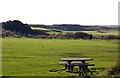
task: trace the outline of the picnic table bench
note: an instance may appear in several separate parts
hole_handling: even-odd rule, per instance
[[[95,64],[91,64],[86,62],[87,61],[94,60],[91,58],[61,58],[59,59],[66,62],[59,62],[60,65],[64,65],[66,70],[67,68],[69,71],[73,71],[74,66],[79,66],[79,75],[87,74],[88,70],[89,72],[88,66],[95,66]],[[72,62],[75,61],[77,62]]]

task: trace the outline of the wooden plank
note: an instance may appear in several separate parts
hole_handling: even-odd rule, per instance
[[[59,62],[60,65],[70,66],[95,66],[95,64],[91,64],[87,63],[83,64],[80,62],[71,62],[71,64],[70,65],[66,62]]]
[[[58,62],[58,63],[63,65],[64,64],[68,64],[68,62]],[[71,62],[71,64],[81,64],[81,62]]]
[[[94,60],[91,58],[60,58],[60,60],[65,61],[83,61]]]
[[[84,63],[86,64],[75,64],[67,65],[67,64],[64,66],[95,66],[95,64],[90,64]]]

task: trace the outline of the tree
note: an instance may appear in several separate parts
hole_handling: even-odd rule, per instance
[[[10,21],[4,22],[2,23],[2,27],[4,30],[5,31],[9,31],[7,34],[3,33],[4,35],[8,35],[8,33],[10,37],[14,31],[15,32],[14,35],[21,35],[26,37],[30,37],[31,34],[31,36],[34,35],[34,36],[41,35],[50,35],[45,32],[41,30],[32,30],[30,26],[31,25],[25,24],[24,25],[21,21],[17,20],[13,20],[15,21]]]
[[[81,39],[79,38],[84,39],[90,39],[90,35],[86,33],[80,32],[76,32],[74,35],[75,40],[76,39]]]

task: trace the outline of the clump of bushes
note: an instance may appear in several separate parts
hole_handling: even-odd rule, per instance
[[[115,66],[108,70],[108,75],[115,75],[113,76],[117,75],[115,76],[119,75],[120,77],[120,62],[118,62]]]
[[[12,37],[19,38],[23,37],[32,38],[46,38],[48,36],[46,35],[50,35],[49,34],[42,32],[41,33],[43,34],[39,34],[39,32],[35,34],[30,34],[22,33],[14,31],[6,30],[2,29],[2,38],[7,37]],[[36,30],[35,32],[37,32]]]
[[[53,39],[57,39],[55,38],[64,39],[92,39],[93,35],[92,37],[92,34],[83,33],[83,32],[69,33],[70,32],[63,34],[62,33],[56,34],[51,34],[46,38]]]

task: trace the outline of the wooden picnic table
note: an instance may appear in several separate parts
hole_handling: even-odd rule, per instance
[[[91,58],[60,58],[60,60],[65,61],[67,62],[66,66],[65,64],[66,68],[69,68],[67,69],[73,71],[74,66],[79,66],[79,75],[80,75],[87,72],[88,68],[88,66],[94,66],[94,64],[90,64],[85,62],[87,61],[94,60]],[[81,61],[77,63],[78,62],[75,63],[71,61]],[[59,62],[63,64],[66,62]],[[80,64],[80,62],[81,62],[81,63]]]

